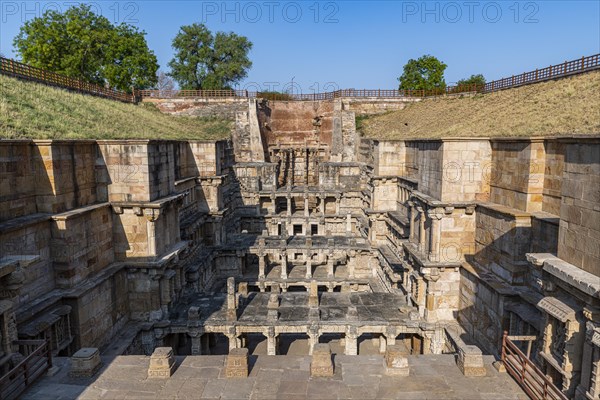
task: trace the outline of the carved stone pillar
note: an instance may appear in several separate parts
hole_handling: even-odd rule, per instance
[[[280,274],[281,279],[287,279],[288,275],[287,274],[287,254],[284,250],[281,255],[281,276]]]
[[[411,242],[415,242],[416,231],[415,230],[416,215],[417,215],[415,202],[409,201],[408,204],[410,208],[409,223],[410,223],[409,236],[409,241]]]
[[[382,333],[379,337],[379,350],[380,354],[385,354],[387,347],[387,342],[386,335],[385,337]]]
[[[274,327],[269,327],[267,333],[267,351],[268,355],[277,355],[278,351],[277,346],[277,334],[276,336]]]
[[[424,355],[429,354],[431,354],[431,339],[426,335],[424,335],[423,338],[422,347],[423,353]]]
[[[276,213],[276,196],[273,194],[271,194],[270,198],[271,200],[270,207],[269,211],[271,215],[275,215]]]
[[[319,339],[320,335],[317,327],[315,326],[311,326],[307,331],[308,337],[309,335],[308,344],[309,348],[308,349],[308,354],[311,355],[313,354],[313,350],[315,345],[319,343]]]
[[[355,263],[354,259],[357,255],[356,251],[352,250],[350,252],[350,257],[347,257],[346,262],[348,277],[350,279],[354,279],[355,277]]]
[[[306,193],[304,196],[304,215],[305,217],[309,217],[309,205],[308,196]]]
[[[430,349],[432,354],[442,354],[445,342],[445,337],[444,333],[443,328],[439,328],[434,331],[430,343]]]
[[[236,349],[234,348],[239,348],[240,343],[237,335],[235,332],[235,328],[231,327],[226,335],[228,339],[229,346],[229,350]]]
[[[575,399],[597,399],[600,395],[600,311],[594,308],[586,307],[584,310],[584,317],[589,320],[586,323],[586,329],[585,342],[583,348],[581,368],[581,376],[580,383],[575,392]]]
[[[417,211],[419,212],[419,241],[418,248],[420,252],[424,252],[426,247],[425,226],[425,212],[423,208],[421,207],[417,207]]]
[[[265,254],[261,253],[258,255],[259,265],[259,279],[265,279]]]
[[[202,355],[202,345],[201,340],[202,334],[201,336],[198,332],[194,335],[193,336],[191,332],[189,334],[191,342],[191,355]]]
[[[335,200],[336,198],[335,207],[335,211],[336,215],[339,215],[340,213],[340,203],[341,197],[340,195],[336,195]]]
[[[328,278],[334,278],[334,264],[333,253],[331,253],[327,255],[327,264]]]
[[[397,336],[396,332],[396,328],[393,326],[388,326],[385,334],[387,341],[387,345],[390,346],[394,346],[396,343],[396,336]]]
[[[311,253],[307,253],[306,256],[306,273],[305,277],[308,279],[312,278],[312,255]]]
[[[442,212],[438,208],[428,210],[428,215],[431,219],[431,237],[430,242],[429,261],[436,262],[440,262],[440,252],[441,230],[441,224],[440,222],[445,213]]]
[[[325,198],[326,198],[324,194],[320,194],[322,195],[319,195],[319,211],[321,215],[324,215],[325,213]]]
[[[357,331],[355,327],[349,327],[346,332],[345,339],[345,355],[358,355],[358,347],[357,340],[358,336]]]
[[[210,350],[210,346],[209,333],[204,333],[206,334],[201,335],[200,339],[201,345],[201,354],[207,355],[211,354]]]
[[[349,235],[352,233],[352,220],[351,215],[352,214],[348,213],[346,219],[346,234]]]

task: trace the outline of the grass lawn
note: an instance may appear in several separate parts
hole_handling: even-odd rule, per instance
[[[409,103],[404,109],[376,116],[360,119],[360,130],[363,135],[370,138],[387,139],[434,138],[447,137],[508,137],[543,136],[581,134],[600,134],[600,71],[591,72],[557,80],[528,85],[513,89],[469,97],[450,97],[434,99],[427,99],[421,102]]]
[[[128,104],[101,98],[69,92],[64,90],[0,75],[0,139],[182,139],[211,140],[222,139],[230,137],[234,121],[212,118],[173,116],[161,113],[153,104],[145,103],[138,105]]]

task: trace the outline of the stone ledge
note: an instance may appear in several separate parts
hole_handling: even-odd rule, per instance
[[[144,201],[116,202],[109,202],[113,207],[130,208],[136,207],[149,208],[163,208],[170,203],[184,198],[186,194],[176,194],[163,197],[159,199],[151,201]]]
[[[531,218],[533,215],[530,213],[517,209],[505,206],[495,203],[482,203],[477,205],[477,208],[481,208],[493,211],[507,216],[515,219],[520,218]]]
[[[483,355],[481,350],[475,345],[467,345],[461,337],[465,332],[462,327],[456,326],[449,326],[445,331],[453,344],[458,355],[456,362],[463,375],[468,376],[486,376],[486,370],[483,361]]]
[[[14,218],[1,222],[0,223],[0,234],[4,234],[27,227],[33,225],[51,220],[53,214],[47,213],[36,213],[20,217]]]
[[[106,207],[110,207],[110,203],[105,202],[101,203],[92,205],[78,208],[61,213],[52,215],[52,219],[56,221],[63,221],[80,216],[82,214],[95,211],[95,210]]]
[[[538,211],[532,213],[533,218],[558,226],[560,221],[560,217],[557,215],[542,211]]]
[[[585,293],[600,299],[600,278],[569,263],[549,253],[528,253],[527,256],[528,261],[535,265],[543,265],[543,270]]]

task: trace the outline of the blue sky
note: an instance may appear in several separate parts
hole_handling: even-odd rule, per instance
[[[445,76],[448,84],[480,72],[490,80],[600,52],[600,1],[444,1],[434,2],[412,1],[275,1],[96,1],[88,3],[113,22],[128,22],[146,31],[150,48],[154,50],[163,70],[172,56],[171,41],[181,25],[203,22],[213,31],[233,31],[250,39],[254,45],[250,56],[254,64],[247,77],[238,87],[252,90],[257,87],[281,90],[294,79],[296,92],[327,91],[338,88],[396,88],[404,64],[411,58],[430,53],[448,64]],[[0,5],[0,52],[9,57],[14,57],[12,41],[24,21],[39,15],[47,8],[66,9],[73,1],[2,1]]]

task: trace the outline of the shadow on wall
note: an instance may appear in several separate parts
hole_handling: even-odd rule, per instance
[[[480,249],[474,254],[465,256],[466,260],[477,272],[461,267],[460,306],[457,319],[463,327],[469,341],[474,341],[488,354],[499,356],[502,342],[502,335],[505,330],[512,335],[541,335],[543,326],[542,315],[536,306],[536,299],[542,295],[541,281],[542,271],[532,267],[526,258],[526,254],[532,252],[556,253],[557,247],[558,227],[555,221],[537,221],[531,217],[531,226],[514,226],[514,221],[500,216],[492,210],[477,208],[476,249]],[[552,239],[544,243],[535,239],[539,234]],[[540,336],[534,347],[539,344]],[[555,233],[547,234],[552,229]],[[496,228],[491,227],[492,222]]]

